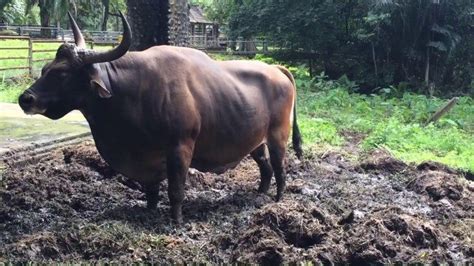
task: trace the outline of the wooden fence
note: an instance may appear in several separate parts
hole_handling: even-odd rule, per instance
[[[14,32],[20,36],[25,36],[39,39],[40,38],[45,38],[43,34],[47,33],[48,39],[53,39],[63,41],[69,41],[73,40],[73,35],[72,30],[60,28],[61,27],[50,27],[15,25],[4,25],[0,26],[0,30],[8,30]],[[84,30],[82,32],[85,37],[91,40],[96,43],[115,43],[122,36],[122,32],[116,31],[94,31]]]
[[[73,41],[72,32],[70,38],[67,33],[60,39],[38,39],[27,36],[0,36],[0,73],[12,70],[22,70],[27,71],[30,77],[34,78],[35,63],[50,61],[54,59],[54,55],[48,56],[44,55],[50,54],[56,51],[60,44]],[[190,46],[199,49],[212,53],[222,53],[238,55],[244,55],[267,54],[273,50],[280,49],[277,45],[271,43],[264,39],[248,40],[239,39],[235,41],[231,41],[224,39],[201,39],[197,36],[190,36]],[[106,34],[90,35],[96,38],[88,38],[88,45],[92,50],[97,45],[107,45],[116,46],[119,40],[114,32],[110,34]],[[3,40],[22,40],[25,45],[17,46],[5,46]],[[45,44],[48,43],[57,43],[57,46],[44,48],[35,48],[35,44]],[[23,62],[21,63],[9,66],[9,64],[2,64],[3,61],[20,60]],[[18,53],[14,51],[26,51],[23,53]],[[39,68],[38,63],[35,68]]]
[[[189,41],[189,45],[190,47],[202,50],[213,53],[222,53],[238,55],[269,54],[273,50],[278,49],[282,48],[278,45],[265,39],[245,40],[240,38],[234,41],[226,39],[220,38],[211,38],[204,36],[200,36],[196,35],[194,36],[190,36]]]
[[[4,71],[15,70],[27,70],[30,77],[34,77],[34,63],[52,61],[54,58],[54,56],[50,57],[45,57],[37,58],[38,55],[56,52],[59,45],[63,43],[69,42],[65,40],[49,39],[39,39],[31,38],[27,36],[0,36],[0,62],[10,60],[23,60],[28,63],[22,65],[8,66],[0,67],[0,72]],[[110,45],[114,46],[117,44],[116,41],[111,40],[108,42],[102,39],[96,43],[92,40],[86,41],[92,50],[96,44],[104,45]],[[25,42],[25,45],[21,46],[2,46],[2,40],[21,40]],[[44,44],[46,43],[57,43],[58,47],[46,49],[39,49],[34,47],[34,44]],[[27,55],[21,56],[8,56],[13,51],[17,51],[20,50],[27,51]]]

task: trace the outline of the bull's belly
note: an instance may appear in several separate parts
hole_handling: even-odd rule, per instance
[[[151,146],[131,145],[123,146],[124,141],[110,142],[96,140],[96,145],[99,152],[111,167],[118,172],[130,178],[142,183],[155,183],[166,179],[166,161],[165,152],[160,150],[151,148]],[[202,172],[211,172],[220,174],[237,166],[239,162],[263,142],[265,138],[262,137],[258,138],[252,138],[252,141],[243,142],[235,140],[233,141],[215,141],[201,142],[197,140],[190,167],[198,170]]]
[[[122,150],[116,149],[113,153],[109,154],[103,149],[97,146],[99,152],[102,156],[113,169],[127,177],[144,184],[160,182],[167,178],[166,169],[166,159],[161,152],[153,151],[145,151],[143,150],[139,153],[128,150]],[[235,159],[234,156],[231,162],[224,162],[215,158],[205,159],[197,158],[193,157],[190,166],[202,172],[210,172],[218,174],[221,174],[228,170],[236,167],[245,156],[246,154]]]
[[[201,148],[200,143],[196,143],[196,147],[191,165],[191,167],[203,172],[211,172],[219,174],[236,167],[240,162],[243,159],[259,146],[266,141],[263,137],[261,138],[255,138],[254,141],[238,143],[234,145],[229,145],[229,143],[213,143],[212,145],[208,145],[204,148]]]
[[[113,169],[122,174],[143,184],[160,182],[167,178],[166,167],[166,160],[163,156],[153,157],[152,152],[151,151],[148,156],[144,156],[145,152],[140,156],[131,156],[123,155],[119,157],[113,157],[106,160]],[[225,163],[213,161],[209,161],[193,158],[191,162],[190,167],[198,170],[202,172],[209,172],[218,174],[222,174],[228,170],[235,168],[243,158],[230,162]]]
[[[101,145],[96,142],[96,146],[99,152],[106,162],[116,171],[125,176],[143,184],[156,183],[166,179],[166,160],[162,152],[155,150],[140,149],[139,150],[120,148],[115,147],[111,150],[109,145]]]
[[[211,172],[217,174],[221,174],[229,170],[234,168],[239,164],[241,160],[225,164],[211,162],[193,159],[193,160],[190,167],[198,170],[202,172]]]

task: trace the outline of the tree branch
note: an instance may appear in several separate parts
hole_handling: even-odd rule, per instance
[[[459,99],[458,97],[454,97],[444,106],[440,109],[426,122],[425,126],[433,122],[434,123],[436,123],[441,117],[452,109],[458,101]]]

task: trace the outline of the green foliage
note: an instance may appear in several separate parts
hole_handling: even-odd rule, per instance
[[[236,55],[232,55],[221,53],[210,53],[209,56],[215,60],[221,61],[232,60],[242,60],[243,58],[242,56]]]
[[[0,0],[0,19],[10,24],[25,25],[23,24],[50,26],[62,25],[63,28],[67,28],[68,22],[67,12],[70,11],[77,16],[77,20],[81,28],[89,30],[100,30],[105,16],[105,6],[107,5],[109,13],[117,14],[119,10],[123,12],[126,10],[125,0],[95,0],[91,1],[73,0]],[[110,19],[109,28],[113,30],[119,30],[121,23],[118,18]]]
[[[429,91],[438,88],[455,92],[473,93],[472,86],[474,74],[472,69],[474,37],[472,33],[472,14],[474,10],[471,0],[447,1],[410,1],[402,0],[380,1],[282,1],[278,0],[258,1],[216,1],[212,3],[222,2],[227,3],[225,12],[230,31],[228,35],[231,39],[241,37],[248,39],[265,36],[284,48],[286,59],[311,59],[315,63],[311,68],[316,73],[323,71],[332,79],[337,79],[345,74],[349,80],[356,81],[364,92],[375,92],[381,87],[407,82],[413,85],[405,88],[417,88],[419,92],[446,94],[446,91]]]
[[[302,133],[305,139],[306,145],[322,144],[341,145],[342,141],[341,132],[351,131],[366,136],[362,143],[362,147],[368,150],[383,147],[389,150],[400,159],[410,162],[420,162],[426,160],[438,161],[448,165],[466,170],[474,171],[474,99],[470,97],[461,97],[457,105],[434,125],[423,126],[430,116],[445,104],[447,100],[409,93],[405,93],[400,97],[394,97],[387,94],[377,95],[365,95],[351,92],[351,86],[347,84],[347,80],[333,81],[327,81],[325,75],[321,75],[312,79],[298,82],[307,86],[299,87],[298,109]]]
[[[306,116],[306,115],[299,119],[300,127],[304,141],[310,146],[317,144],[329,144],[335,146],[343,144],[343,138],[338,134],[338,130],[336,124],[332,120]]]
[[[18,33],[14,31],[10,30],[0,30],[0,36],[18,36]]]
[[[125,0],[109,0],[109,12],[113,13],[114,14],[118,14],[119,11],[123,12],[125,15],[127,8]],[[122,29],[122,25],[121,20],[117,17],[109,17],[108,30],[119,31],[123,30]]]
[[[2,0],[0,3],[0,20],[10,24],[21,25],[25,24],[30,25],[39,24],[39,18],[38,14],[39,10],[35,8],[31,10],[34,12],[27,12],[27,8],[26,1],[22,0]]]
[[[12,0],[0,0],[0,21],[4,21],[6,20],[5,15],[6,15],[4,11],[5,8],[10,4],[11,4]]]
[[[4,75],[0,80],[0,102],[3,102],[16,103],[18,100],[19,95],[31,84],[31,79],[27,78],[29,77],[24,77],[18,80],[14,80],[6,79]]]
[[[453,120],[446,119],[442,121],[440,126],[431,125],[424,127],[417,123],[410,124],[404,123],[396,118],[389,119],[387,123],[378,124],[364,142],[363,145],[366,148],[372,148],[382,146],[386,147],[403,160],[418,162],[429,160],[435,160],[446,164],[473,171],[474,169],[474,139],[456,125],[456,123],[449,122]]]

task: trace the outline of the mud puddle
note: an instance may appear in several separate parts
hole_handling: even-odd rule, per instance
[[[253,160],[245,159],[238,168],[221,175],[191,172],[187,181],[186,199],[184,208],[185,224],[178,228],[169,222],[166,185],[162,186],[158,210],[146,211],[144,197],[138,185],[115,173],[98,155],[92,141],[52,151],[37,162],[16,167],[11,165],[4,169],[0,183],[0,261],[143,261],[163,263],[198,262],[249,262],[271,264],[306,261],[358,263],[472,261],[474,256],[473,241],[474,223],[473,182],[466,179],[462,174],[438,164],[426,163],[417,167],[407,165],[394,159],[382,151],[375,152],[355,162],[348,153],[330,152],[300,162],[289,156],[287,191],[282,202],[274,203],[275,185],[267,196],[256,193],[259,180],[258,170]]]

